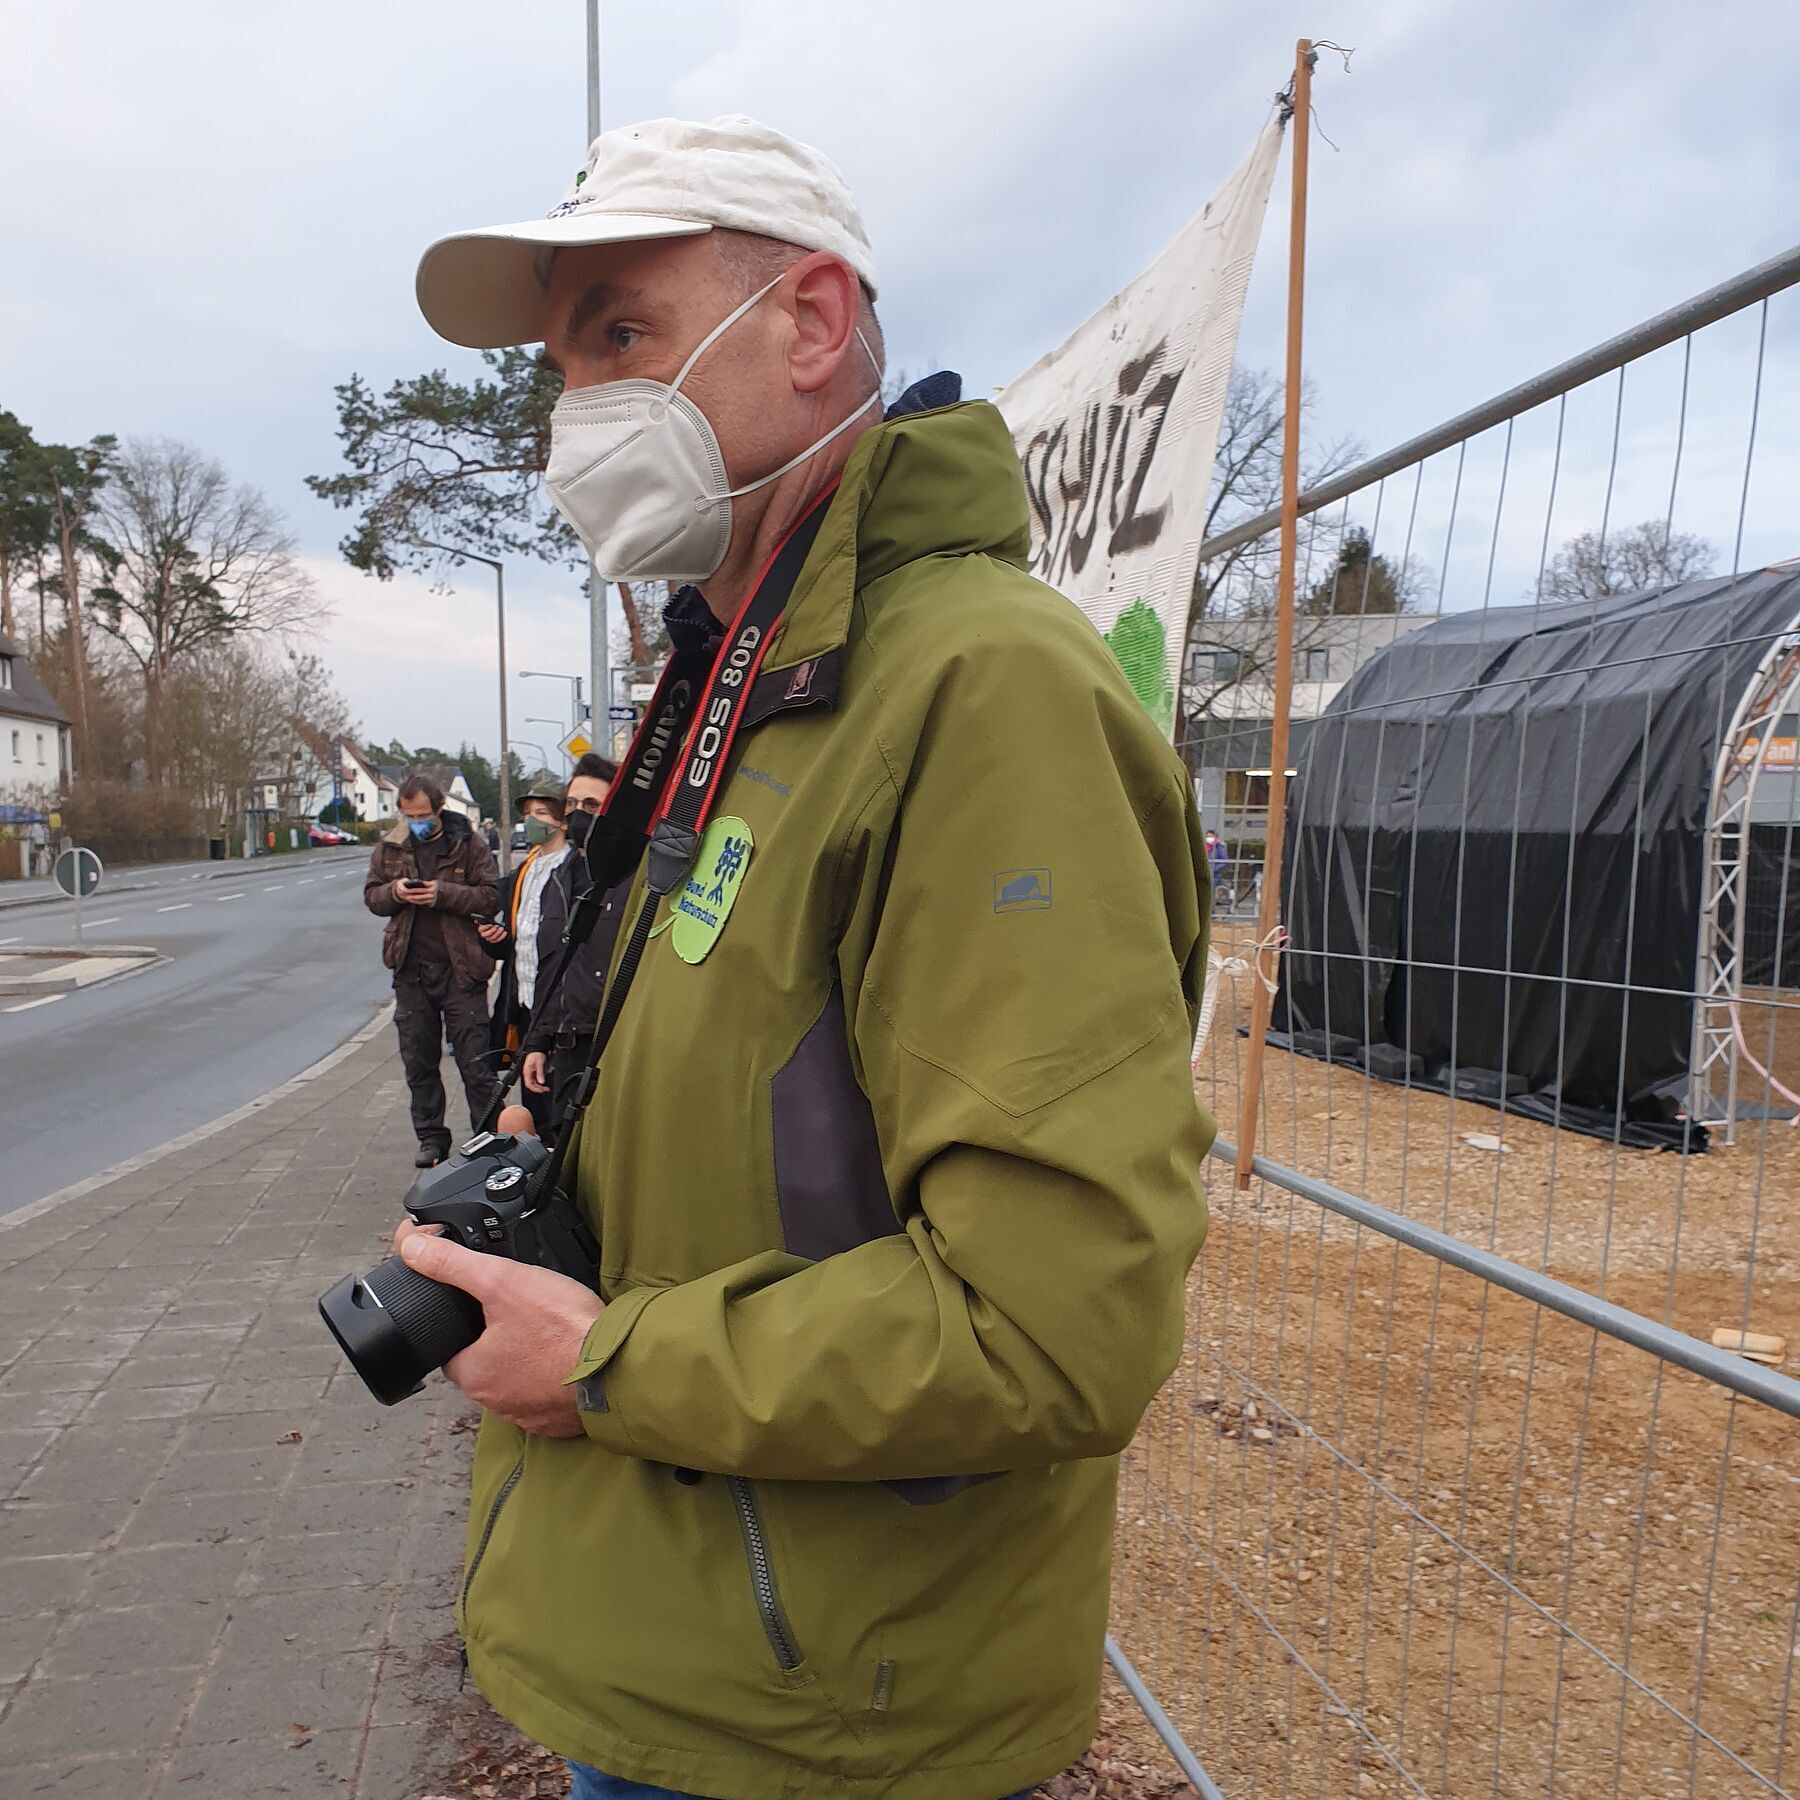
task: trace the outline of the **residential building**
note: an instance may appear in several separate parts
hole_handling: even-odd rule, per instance
[[[0,800],[18,803],[64,795],[73,773],[72,723],[44,686],[17,640],[0,634]]]
[[[294,816],[315,817],[340,794],[355,808],[357,818],[364,821],[388,820],[397,814],[396,782],[384,773],[373,757],[348,736],[324,734],[296,721],[296,733],[312,753],[313,766],[308,790],[296,800]]]
[[[1188,648],[1182,679],[1178,745],[1193,775],[1203,823],[1232,842],[1260,840],[1266,832],[1271,754],[1275,620],[1259,617],[1204,621]],[[1289,771],[1297,768],[1310,726],[1360,668],[1400,636],[1433,621],[1435,613],[1304,616],[1297,620],[1290,697]]]

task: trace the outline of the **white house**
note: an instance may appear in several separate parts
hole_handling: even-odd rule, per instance
[[[0,800],[18,803],[65,794],[73,771],[71,722],[43,685],[17,641],[0,634]]]

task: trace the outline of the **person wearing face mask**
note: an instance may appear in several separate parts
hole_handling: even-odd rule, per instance
[[[563,795],[547,783],[518,796],[514,807],[524,823],[526,855],[501,881],[496,919],[478,922],[477,931],[491,954],[500,962],[500,979],[492,1010],[490,1056],[497,1068],[507,1068],[520,1050],[538,995],[539,975],[544,972],[538,952],[539,929],[545,894],[556,872],[568,859]],[[524,1101],[530,1108],[541,1136],[548,1122],[547,1100],[527,1087]]]
[[[563,972],[551,988],[541,990],[522,1040],[522,1086],[544,1135],[585,1060],[599,1014],[604,985],[626,900],[628,883],[621,882],[593,899],[594,914],[579,945],[564,964],[565,933],[580,926],[577,902],[590,891],[591,877],[587,859],[578,853],[565,858],[546,886],[538,931],[538,963],[541,983],[559,966]],[[609,759],[589,751],[576,762],[568,781],[565,798],[567,831],[584,845],[594,818],[601,812],[618,769]]]
[[[488,1058],[487,986],[494,967],[474,923],[495,911],[497,871],[492,854],[462,815],[445,809],[445,792],[426,775],[412,774],[397,791],[398,821],[373,847],[363,893],[368,910],[386,920],[382,957],[394,978],[396,1033],[411,1097],[411,1116],[418,1144],[415,1166],[427,1168],[447,1156],[451,1144],[440,1065],[446,1037],[462,1080],[472,1129],[479,1131],[498,1089]]]
[[[575,1800],[696,1794],[731,1800],[995,1800],[1055,1775],[1096,1728],[1118,1454],[1182,1349],[1186,1276],[1205,1229],[1199,1169],[1211,1136],[1188,1067],[1206,958],[1206,859],[1187,775],[1087,620],[1027,572],[1031,521],[1017,457],[1000,414],[936,376],[883,412],[874,259],[845,181],[820,152],[736,115],[701,124],[662,119],[605,133],[549,218],[457,234],[425,252],[416,292],[431,325],[469,347],[540,342],[566,385],[552,418],[546,486],[606,579],[686,583],[666,614],[674,652],[588,844],[636,856],[580,1114],[554,1168],[603,1247],[597,1288],[398,1227],[399,1254],[480,1301],[486,1329],[445,1371],[483,1410],[458,1616],[472,1674],[500,1712],[572,1762]]]

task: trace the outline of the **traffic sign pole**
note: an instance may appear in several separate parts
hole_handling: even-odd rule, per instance
[[[99,887],[104,870],[99,857],[86,847],[72,847],[60,852],[53,865],[52,877],[56,885],[73,899],[75,937],[78,947],[82,940],[82,900]]]

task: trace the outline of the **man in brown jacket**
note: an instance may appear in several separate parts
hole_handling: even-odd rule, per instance
[[[443,1040],[448,1037],[462,1080],[473,1130],[480,1130],[496,1096],[497,1083],[489,1062],[487,985],[494,966],[477,933],[476,920],[491,919],[498,905],[496,863],[486,844],[462,815],[444,810],[445,793],[426,776],[414,774],[398,788],[399,821],[374,847],[363,893],[370,912],[388,920],[383,939],[383,963],[393,972],[399,1047],[411,1094],[411,1117],[419,1145],[414,1165],[427,1168],[447,1156],[452,1140],[445,1121],[446,1097],[440,1071]]]

